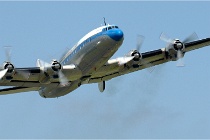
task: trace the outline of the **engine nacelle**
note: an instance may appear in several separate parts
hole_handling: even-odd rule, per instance
[[[133,60],[136,61],[140,61],[138,60],[142,59],[142,56],[140,52],[136,50],[132,50],[126,55],[129,56],[134,56]]]
[[[13,75],[15,74],[14,67],[14,65],[9,62],[4,62],[3,65],[3,69],[7,69],[7,71],[4,77],[5,77],[5,80],[9,81],[13,79]]]
[[[53,60],[51,65],[53,66],[51,66],[52,70],[56,71],[56,72],[62,69],[62,67],[60,63],[56,60]]]
[[[8,71],[6,72],[10,73],[14,72],[14,65],[9,62],[5,62],[3,65],[4,70],[5,69],[8,69]]]
[[[166,47],[167,57],[169,57],[172,61],[176,61],[178,58],[178,51],[180,51],[183,57],[185,53],[185,47],[183,43],[178,39],[176,39],[173,44],[168,44],[170,45]]]
[[[183,43],[178,39],[176,39],[173,46],[174,46],[174,48],[177,52],[179,50],[184,51],[185,49],[185,47]]]
[[[48,66],[44,67],[41,68],[42,72],[43,72],[40,76],[39,81],[40,83],[47,84],[51,83],[51,79],[54,79],[59,78],[58,74],[59,72],[62,68],[61,64],[56,60],[53,60],[50,65],[49,63]]]

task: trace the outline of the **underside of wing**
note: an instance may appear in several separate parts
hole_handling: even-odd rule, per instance
[[[39,90],[39,87],[12,87],[10,88],[1,89],[0,91],[0,95],[13,94],[23,92],[35,91]]]

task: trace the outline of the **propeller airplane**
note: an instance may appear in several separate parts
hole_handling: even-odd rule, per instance
[[[93,30],[80,39],[73,48],[69,50],[58,60],[53,59],[51,63],[44,62],[43,60],[38,59],[35,67],[17,68],[12,64],[11,59],[10,47],[7,47],[6,54],[7,58],[0,69],[0,86],[9,86],[8,88],[0,89],[0,95],[12,94],[16,93],[34,91],[38,91],[41,97],[48,98],[54,98],[66,95],[84,84],[98,83],[98,87],[101,93],[105,90],[105,81],[109,80],[116,77],[133,72],[171,61],[178,61],[177,66],[184,66],[182,59],[187,52],[210,45],[210,38],[198,39],[196,33],[194,33],[181,42],[179,39],[171,39],[165,34],[163,32],[159,38],[167,43],[166,47],[142,53],[140,51],[144,38],[143,36],[139,35],[137,37],[136,49],[132,50],[125,56],[114,59],[110,59],[123,43],[124,37],[123,31],[117,25],[110,25],[105,23],[105,25]]]

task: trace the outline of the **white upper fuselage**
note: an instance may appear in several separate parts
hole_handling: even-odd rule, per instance
[[[74,55],[83,48],[86,48],[88,44],[95,40],[99,37],[104,36],[108,36],[112,39],[116,41],[124,41],[122,40],[123,36],[123,32],[117,27],[119,26],[111,25],[106,25],[108,26],[103,26],[95,29],[90,32],[87,34],[77,42],[75,46],[68,51],[61,59],[61,63],[65,65],[66,64],[70,64],[69,62]],[[107,41],[109,41],[108,39]],[[90,45],[89,47],[91,47]]]
[[[81,70],[83,75],[87,75],[88,72],[91,73],[91,69],[95,69],[99,68],[108,61],[109,58],[115,53],[122,43],[123,41],[123,33],[117,26],[113,25],[106,25],[108,26],[103,26],[95,29],[90,32],[87,34],[81,39],[78,42],[72,49],[67,52],[61,60],[61,64],[65,65],[74,64]],[[96,62],[100,63],[101,64],[96,64]]]

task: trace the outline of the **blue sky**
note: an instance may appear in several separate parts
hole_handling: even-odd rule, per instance
[[[0,96],[0,138],[133,138],[143,139],[150,138],[210,138],[210,61],[210,48],[206,47],[186,54],[184,59],[186,66],[182,68],[176,68],[176,62],[170,62],[163,65],[157,66],[151,74],[144,70],[110,80],[107,83],[106,92],[100,93],[97,87],[97,84],[85,85],[65,96],[57,99],[42,99],[37,92],[32,92]],[[165,47],[165,43],[158,38],[163,31],[173,38],[179,38],[182,40],[195,31],[200,38],[210,37],[210,20],[209,16],[210,10],[210,2],[116,2],[108,1],[110,2],[0,2],[0,46],[2,46],[0,53],[0,60],[3,64],[5,57],[3,46],[12,46],[12,61],[16,67],[25,67],[34,66],[38,58],[48,61],[54,58],[58,59],[65,50],[72,47],[78,40],[91,30],[102,25],[105,16],[107,23],[118,25],[123,31],[125,35],[124,43],[119,50],[113,57],[118,57],[127,54],[130,50],[135,48],[136,42],[136,35],[139,34],[146,36],[141,52],[147,51]]]

